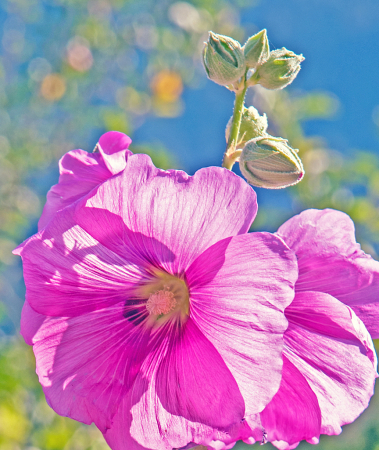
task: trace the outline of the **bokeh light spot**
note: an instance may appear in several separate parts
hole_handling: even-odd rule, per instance
[[[165,102],[170,103],[174,102],[178,100],[183,90],[183,85],[181,76],[177,72],[165,70],[162,70],[154,76],[151,82],[151,88],[154,95],[158,100]]]
[[[56,101],[62,98],[66,91],[66,83],[64,78],[58,74],[54,73],[46,76],[45,77],[42,82],[40,92],[42,96],[47,100],[52,101]]]
[[[67,48],[67,60],[69,65],[75,70],[79,72],[85,72],[89,70],[93,64],[93,58],[92,53],[86,41],[82,39],[75,37],[68,43]]]

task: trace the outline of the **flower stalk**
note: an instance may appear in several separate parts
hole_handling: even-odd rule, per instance
[[[241,123],[242,116],[244,107],[244,101],[246,93],[247,88],[246,77],[246,73],[243,79],[243,84],[241,89],[236,91],[235,103],[230,133],[228,141],[226,150],[224,154],[222,166],[230,170],[231,170],[234,164],[237,160],[241,153],[241,150],[236,150]]]

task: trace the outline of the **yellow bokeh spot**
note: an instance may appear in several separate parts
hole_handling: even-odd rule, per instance
[[[183,90],[183,85],[181,76],[177,72],[165,70],[162,70],[154,76],[151,82],[151,89],[154,95],[158,100],[169,103],[172,103],[178,100]]]
[[[41,85],[40,92],[42,96],[47,100],[52,101],[56,101],[62,98],[66,91],[66,84],[65,80],[61,75],[57,74],[48,74],[43,80]]]
[[[30,427],[30,425],[27,419],[23,414],[16,410],[10,405],[2,404],[0,407],[0,436],[4,439],[12,440],[21,443],[25,440]]]

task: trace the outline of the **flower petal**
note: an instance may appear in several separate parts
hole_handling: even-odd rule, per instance
[[[295,299],[286,310],[286,315],[289,321],[289,327],[285,334],[285,345],[284,354],[304,376],[317,397],[322,416],[321,433],[326,434],[340,434],[341,426],[355,420],[367,406],[373,391],[377,364],[375,352],[371,338],[364,325],[350,308],[328,294],[317,292],[301,292],[296,294]]]
[[[101,136],[98,143],[98,149],[108,170],[114,175],[124,170],[126,163],[127,156],[133,155],[131,151],[127,150],[132,142],[131,138],[123,133],[115,131],[109,131]]]
[[[142,326],[136,326],[124,317],[124,305],[115,305],[105,310],[96,311],[73,318],[53,318],[36,313],[26,301],[22,314],[21,331],[26,341],[32,343],[36,359],[37,373],[49,405],[59,414],[88,424],[93,421],[103,432],[111,426],[112,418],[126,393],[132,385],[146,356],[150,350],[149,344],[150,332]]]
[[[59,182],[50,189],[47,195],[47,201],[38,224],[39,231],[44,228],[57,211],[69,205],[90,192],[95,187],[115,174],[120,172],[125,168],[127,157],[132,154],[127,148],[131,142],[130,138],[122,133],[116,132],[110,132],[103,135],[99,141],[99,149],[100,153],[91,153],[81,150],[73,150],[64,155],[59,162],[59,169],[60,173]]]
[[[363,252],[355,240],[354,224],[347,214],[338,211],[330,210],[307,210],[287,221],[279,228],[278,233],[285,241],[290,248],[294,250],[297,256],[299,265],[299,277],[296,287],[296,291],[320,291],[332,295],[353,308],[356,313],[364,323],[374,338],[379,337],[379,263]]]
[[[179,321],[173,326],[172,335],[166,354],[157,371],[156,391],[164,409],[172,414],[183,417],[193,422],[199,422],[220,429],[224,429],[242,420],[245,412],[244,402],[236,382],[219,354],[212,344],[204,336],[190,317],[184,325]]]
[[[284,354],[283,356],[283,374],[279,390],[265,409],[261,412],[261,423],[267,433],[267,438],[269,442],[278,441],[284,441],[291,445],[298,443],[302,440],[311,439],[316,436],[320,436],[321,418],[321,413],[317,398],[304,377],[301,373],[289,360]]]
[[[45,229],[33,236],[19,247],[15,251],[22,256],[23,261],[27,300],[35,311],[52,316],[75,316],[109,306],[135,298],[135,290],[138,283],[149,278],[149,264],[134,249],[133,242],[140,239],[137,232],[135,239],[132,232],[128,234],[131,239],[128,243],[120,242],[116,253],[98,242],[76,224],[73,215],[73,207],[68,207],[56,214]],[[120,218],[115,215],[113,228],[117,231],[120,226]],[[149,238],[144,240],[149,244]]]
[[[170,450],[174,448],[184,448],[190,443],[207,446],[217,441],[226,445],[233,444],[239,438],[240,424],[227,430],[218,430],[205,424],[191,421],[183,416],[172,414],[164,409],[156,390],[156,371],[159,365],[146,360],[132,389],[128,392],[114,417],[111,428],[107,430],[104,436],[112,450],[142,450],[146,449],[163,450]],[[213,381],[209,379],[208,383]]]
[[[127,228],[148,238],[153,238],[162,245],[153,247],[142,238],[139,245],[141,252],[157,263],[163,260],[162,268],[172,274],[182,273],[198,255],[215,242],[226,237],[247,232],[257,212],[256,194],[242,179],[226,169],[211,167],[200,170],[192,177],[181,171],[165,171],[155,168],[148,156],[140,154],[129,157],[127,166],[123,172],[99,186],[96,193],[86,199],[86,208],[100,208],[120,217]],[[83,205],[78,205],[76,217],[77,222],[94,237],[105,245],[104,234],[98,226],[96,230],[90,229],[90,224],[81,218]],[[164,253],[165,247],[176,256],[170,261]]]
[[[186,274],[190,293],[191,316],[203,334],[215,347],[222,357],[236,381],[245,401],[247,416],[262,411],[278,390],[281,378],[282,362],[283,334],[288,324],[283,311],[292,300],[294,295],[293,286],[297,277],[296,257],[279,238],[268,233],[253,233],[222,240],[203,253],[192,265]]]

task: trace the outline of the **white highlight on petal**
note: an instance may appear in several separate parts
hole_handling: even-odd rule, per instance
[[[159,290],[151,294],[150,295],[146,304],[146,307],[150,314],[155,315],[166,314],[175,308],[177,302],[173,292],[172,293],[166,285],[163,290]]]

